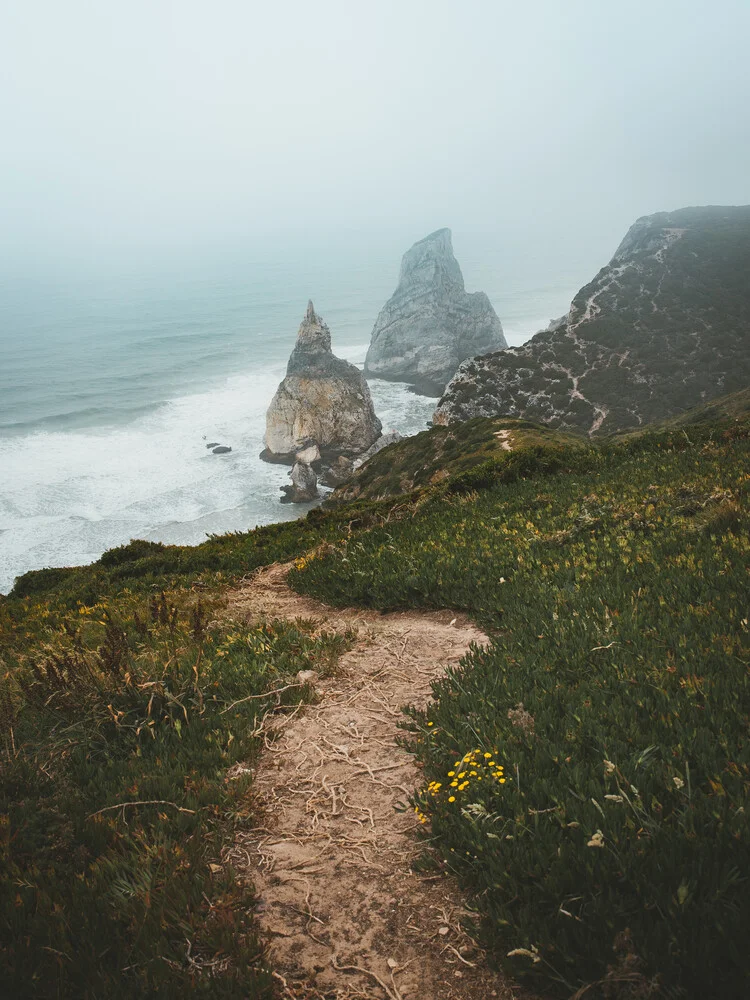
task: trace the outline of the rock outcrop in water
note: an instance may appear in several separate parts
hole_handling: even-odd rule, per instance
[[[317,485],[317,476],[311,465],[301,461],[297,461],[289,473],[291,484],[282,486],[281,490],[284,495],[280,498],[282,503],[300,503],[312,501],[319,496]]]
[[[299,451],[317,448],[323,461],[333,461],[340,455],[354,457],[367,450],[380,436],[381,424],[375,414],[369,388],[363,374],[353,365],[332,355],[330,330],[315,312],[313,304],[309,302],[306,314],[300,327],[296,344],[289,359],[286,376],[279,386],[267,413],[264,459],[294,465]]]
[[[609,264],[575,296],[567,315],[536,335],[525,345],[464,362],[442,396],[433,419],[440,425],[477,417],[501,415],[528,419],[592,435],[631,428],[676,415],[711,398],[745,388],[750,382],[750,206],[690,208],[640,218],[630,229]]]
[[[506,344],[501,324],[485,292],[466,293],[461,271],[453,253],[450,229],[441,229],[413,245],[402,258],[398,288],[377,316],[365,364],[365,371],[369,376],[410,383],[428,394],[439,395],[465,358],[505,348]]]

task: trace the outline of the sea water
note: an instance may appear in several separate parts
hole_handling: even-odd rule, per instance
[[[197,254],[180,262],[92,268],[84,274],[74,270],[0,279],[0,593],[8,592],[17,574],[41,567],[86,564],[108,549],[138,537],[169,543],[197,543],[212,535],[304,515],[309,505],[280,505],[280,486],[288,481],[285,467],[260,462],[266,410],[285,369],[309,297],[331,329],[334,353],[362,366],[375,316],[397,284],[397,254],[348,251],[314,255],[238,253],[201,260]],[[549,266],[540,275],[530,266],[514,271],[485,248],[477,248],[474,256],[460,258],[468,290],[485,289],[502,320],[509,344],[521,343],[565,309],[584,276],[583,267]],[[404,384],[370,381],[376,411],[385,429],[413,435],[427,427],[436,400],[414,394]],[[216,456],[206,445],[213,441],[232,448],[231,453]]]

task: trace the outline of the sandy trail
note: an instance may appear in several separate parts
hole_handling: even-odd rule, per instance
[[[501,447],[503,450],[510,451],[512,450],[512,438],[511,431],[507,429],[500,429],[493,434],[501,443]]]
[[[270,941],[270,955],[284,998],[340,1000],[367,998],[374,1000],[486,1000],[519,996],[518,989],[488,969],[483,955],[460,926],[466,904],[452,876],[415,873],[413,864],[421,850],[413,832],[419,825],[413,809],[405,808],[408,795],[424,781],[411,755],[396,745],[403,704],[426,705],[432,681],[485,636],[462,617],[449,612],[381,614],[352,609],[336,610],[291,592],[285,582],[288,567],[276,565],[260,571],[249,584],[231,593],[228,614],[237,619],[314,618],[332,630],[357,630],[355,645],[341,658],[335,677],[315,682],[319,701],[286,718],[275,717],[253,788],[264,809],[263,828],[241,836],[226,853],[238,871],[245,871],[261,897],[259,920]]]

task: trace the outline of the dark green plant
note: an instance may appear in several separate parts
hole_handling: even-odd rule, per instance
[[[357,602],[378,608],[445,607],[465,609],[484,624],[493,638],[435,686],[430,714],[412,712],[413,748],[424,764],[428,785],[414,803],[430,821],[432,850],[471,886],[484,917],[485,940],[515,976],[567,998],[581,988],[585,997],[747,997],[750,988],[745,929],[750,925],[750,738],[750,692],[746,572],[750,544],[747,496],[750,479],[750,447],[740,428],[720,425],[662,431],[606,446],[593,459],[532,451],[517,458],[516,472],[496,458],[448,482],[440,496],[416,505],[413,516],[338,544],[291,575],[295,588],[338,604]],[[480,782],[481,768],[466,765],[465,754],[493,754],[508,780]]]
[[[80,609],[39,634],[20,657],[9,650],[0,690],[0,858],[0,996],[20,998],[270,997],[272,982],[252,915],[253,895],[220,860],[237,824],[253,824],[247,777],[227,780],[227,771],[236,761],[252,761],[257,753],[256,716],[276,704],[295,704],[306,690],[286,687],[299,669],[327,670],[345,641],[296,624],[238,625],[216,619],[217,601],[195,600],[189,592],[161,592],[148,601],[127,595]]]

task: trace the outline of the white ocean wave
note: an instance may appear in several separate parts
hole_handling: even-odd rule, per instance
[[[278,488],[286,482],[286,468],[260,461],[267,407],[284,372],[280,365],[267,371],[230,377],[222,388],[175,399],[124,427],[64,432],[39,432],[0,440],[0,532],[0,593],[9,591],[16,574],[47,566],[81,565],[96,559],[106,549],[139,537],[171,543],[198,543],[209,533],[240,530],[297,516],[307,509],[280,505]],[[374,380],[371,384],[375,406],[386,430],[397,429],[405,435],[424,429],[436,402],[409,392],[406,386]],[[231,454],[214,455],[205,445],[213,440],[232,448]]]

